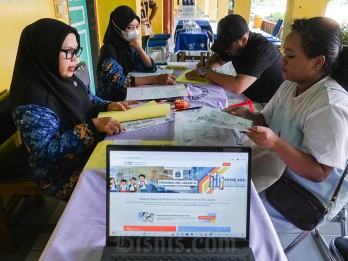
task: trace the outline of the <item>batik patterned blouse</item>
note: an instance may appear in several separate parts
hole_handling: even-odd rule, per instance
[[[12,112],[12,116],[19,131],[22,141],[29,152],[29,163],[35,179],[40,187],[49,195],[67,202],[78,180],[79,176],[94,148],[101,138],[101,134],[94,125],[91,119],[77,125],[72,129],[66,128],[53,111],[47,108],[37,105],[29,104],[16,107]],[[101,99],[95,96],[86,88],[90,98],[94,106],[94,113],[96,114],[101,111],[106,111],[110,102]]]
[[[111,58],[106,58],[102,63],[101,68],[97,72],[97,81],[98,85],[96,93],[97,96],[106,100],[119,101],[116,97],[119,97],[120,92],[126,93],[127,87],[135,86],[134,77],[131,77],[124,74],[123,67],[115,60]],[[144,72],[154,72],[158,69],[156,65],[152,59],[152,67],[147,68],[141,58],[138,52],[134,52],[135,55],[134,68],[135,71]]]

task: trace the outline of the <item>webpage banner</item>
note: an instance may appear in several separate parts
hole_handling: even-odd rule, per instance
[[[242,237],[246,237],[248,153],[210,152],[180,152],[124,151],[120,152],[114,151],[110,156],[110,178],[109,182],[110,204],[110,236],[169,236],[192,237]]]

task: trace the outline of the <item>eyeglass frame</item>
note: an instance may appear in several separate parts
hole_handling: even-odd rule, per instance
[[[76,49],[71,48],[67,49],[60,49],[60,51],[65,53],[66,59],[71,59],[75,56],[76,56],[76,58],[80,57],[81,53],[82,55],[83,47],[79,47]],[[69,58],[68,58],[68,54],[72,54],[73,55]],[[71,51],[72,49],[73,51],[73,52]]]

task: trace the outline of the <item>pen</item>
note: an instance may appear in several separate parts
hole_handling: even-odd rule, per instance
[[[205,54],[203,54],[203,57],[202,66],[205,67]]]
[[[194,107],[179,109],[174,109],[175,112],[180,111],[184,111],[198,109],[202,108],[202,106],[198,106],[200,107]]]

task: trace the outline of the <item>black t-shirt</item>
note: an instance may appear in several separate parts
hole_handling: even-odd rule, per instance
[[[235,69],[237,74],[242,74],[255,77],[258,79],[249,87],[242,93],[250,99],[257,102],[265,103],[269,101],[283,81],[282,75],[281,64],[282,55],[276,46],[275,46],[264,37],[261,34],[250,32],[249,39],[242,54],[238,56],[231,56],[225,53],[218,53],[219,57],[226,62],[231,61]]]

